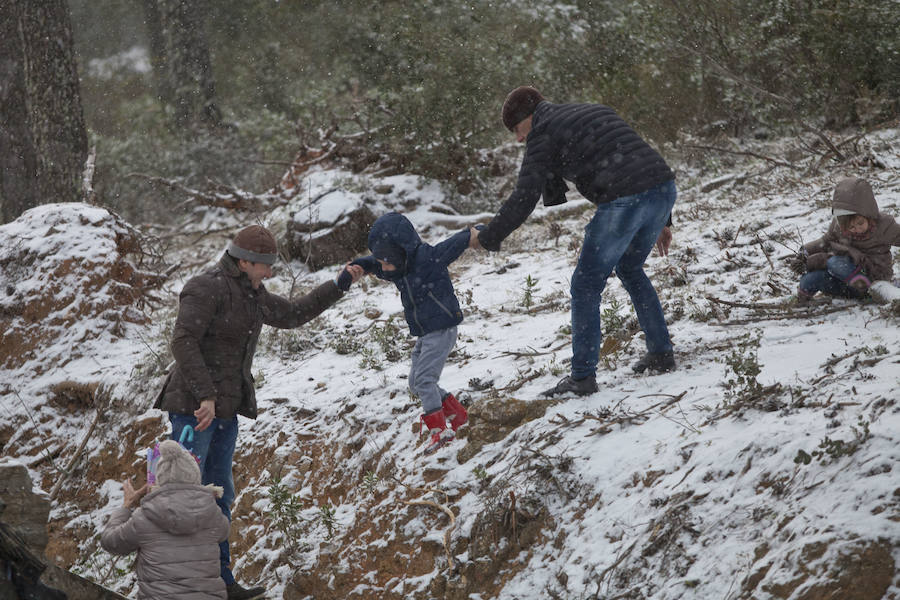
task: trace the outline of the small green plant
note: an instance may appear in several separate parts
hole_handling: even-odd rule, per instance
[[[273,332],[273,336],[277,336],[277,348],[281,356],[292,356],[309,350],[314,348],[313,339],[306,334],[306,330],[298,330],[266,328]]]
[[[364,477],[363,481],[360,486],[366,493],[370,495],[374,494],[377,489],[380,482],[380,477],[376,473],[372,471],[368,471]]]
[[[627,318],[619,314],[619,311],[622,307],[620,302],[615,297],[611,297],[607,307],[601,311],[601,318],[602,330],[607,333],[615,332],[624,329]]]
[[[304,521],[301,515],[303,504],[298,495],[292,493],[282,481],[280,477],[272,477],[269,481],[268,493],[270,504],[268,515],[269,520],[272,526],[283,534],[287,542],[288,550],[303,551],[307,545],[301,541],[303,533],[302,525]]]
[[[321,505],[319,517],[321,522],[325,527],[327,531],[327,539],[331,539],[335,532],[337,526],[336,517],[336,508],[329,503]]]
[[[488,474],[486,470],[483,466],[479,465],[473,469],[473,473],[477,479],[481,482],[485,482],[488,478]]]
[[[869,427],[870,423],[860,415],[857,422],[857,426],[851,426],[853,438],[848,441],[837,439],[832,439],[827,436],[820,442],[817,448],[810,453],[800,449],[794,459],[795,464],[809,465],[814,459],[824,465],[835,461],[842,457],[854,454],[871,436]]]
[[[359,365],[361,369],[370,369],[380,371],[384,368],[378,354],[374,349],[363,347],[359,351],[362,356]]]
[[[762,370],[758,360],[758,351],[762,334],[759,329],[738,338],[735,348],[725,357],[724,361],[728,368],[726,372],[727,379],[724,384],[726,389],[725,394],[730,403],[741,402],[751,400],[759,395],[762,390],[762,385],[758,382],[757,377]]]
[[[337,354],[345,355],[358,353],[362,348],[364,346],[354,331],[346,331],[339,334],[336,339],[332,341],[331,346]]]
[[[558,361],[555,354],[547,366],[547,371],[554,376],[559,376],[566,372],[566,367]]]
[[[376,323],[371,330],[371,337],[383,352],[386,359],[390,362],[398,362],[406,357],[402,349],[402,345],[398,343],[401,337],[401,330],[394,322],[394,317],[392,316],[380,326]]]
[[[519,305],[527,309],[532,307],[534,303],[534,295],[537,290],[539,281],[538,279],[534,278],[529,274],[526,278],[524,283],[522,300],[521,298]]]
[[[881,356],[885,355],[889,353],[887,347],[882,344],[871,348],[867,346],[862,348],[862,353],[871,356]]]
[[[717,316],[715,311],[709,304],[705,305],[701,305],[691,297],[688,297],[685,303],[688,310],[688,316],[691,320],[703,323],[713,320]]]

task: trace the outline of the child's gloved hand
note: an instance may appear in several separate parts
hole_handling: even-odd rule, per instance
[[[790,270],[799,275],[801,275],[807,272],[807,256],[803,253],[799,252],[786,258],[785,261]]]
[[[339,274],[335,281],[337,285],[342,291],[347,292],[352,284],[359,280],[364,275],[364,271],[363,267],[355,263],[347,263],[344,268]]]
[[[341,290],[345,292],[349,290],[352,282],[352,276],[346,269],[341,272],[336,281],[337,285]]]
[[[806,260],[806,268],[811,271],[818,270],[825,270],[829,256],[826,252],[821,252],[810,255]]]

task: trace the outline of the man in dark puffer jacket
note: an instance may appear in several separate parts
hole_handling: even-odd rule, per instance
[[[215,268],[189,279],[180,293],[178,314],[173,335],[172,348],[175,364],[153,406],[168,412],[172,428],[172,439],[179,440],[183,429],[190,425],[197,433],[186,446],[200,458],[203,483],[221,486],[225,493],[216,502],[230,520],[230,506],[235,497],[232,463],[238,432],[237,415],[257,419],[257,406],[251,369],[257,343],[263,324],[278,328],[296,328],[313,319],[337,301],[364,274],[360,266],[346,266],[336,279],[323,283],[304,296],[294,301],[269,293],[262,282],[273,275],[271,267],[277,259],[277,242],[270,231],[258,225],[252,225],[238,232]],[[260,587],[246,589],[236,582],[230,569],[229,541],[220,543],[221,575],[226,585],[228,600],[248,600],[262,596],[266,590]]]
[[[502,110],[503,124],[527,145],[516,188],[489,224],[478,234],[478,244],[488,250],[499,250],[501,242],[525,221],[542,195],[546,206],[564,203],[568,179],[583,196],[598,206],[595,214],[586,228],[583,246],[571,283],[573,353],[571,373],[544,395],[576,394],[585,395],[597,391],[596,368],[602,337],[599,307],[607,279],[614,269],[630,296],[645,336],[648,352],[633,367],[636,372],[652,371],[665,372],[675,369],[673,349],[658,296],[642,267],[655,243],[662,254],[667,253],[671,237],[671,212],[677,195],[673,173],[659,154],[610,108],[599,104],[551,104],[533,87],[522,86],[509,93]]]

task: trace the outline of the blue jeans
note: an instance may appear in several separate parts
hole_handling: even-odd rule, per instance
[[[223,496],[215,500],[227,518],[231,521],[231,505],[235,497],[235,491],[232,473],[232,463],[238,432],[238,420],[235,416],[230,419],[214,419],[211,425],[201,432],[194,431],[194,441],[185,441],[185,447],[199,457],[202,476],[202,485],[211,484],[222,487],[224,491]],[[192,415],[169,413],[169,417],[172,428],[172,439],[179,440],[183,429],[187,424],[196,429],[198,419]],[[227,539],[220,543],[220,573],[227,586],[235,581],[230,569],[230,558],[229,543]]]
[[[799,284],[799,289],[811,296],[820,291],[828,295],[851,298],[863,298],[867,292],[858,290],[845,283],[861,271],[848,256],[836,255],[828,258],[825,270],[817,270],[808,272],[801,277]]]
[[[673,180],[636,195],[622,197],[599,206],[585,231],[585,237],[577,265],[571,280],[571,311],[573,347],[572,376],[576,380],[595,375],[602,339],[600,306],[607,279],[614,270],[628,293],[634,306],[649,352],[658,353],[672,351],[672,346],[662,309],[656,292],[643,270],[643,265],[668,220],[678,193]]]

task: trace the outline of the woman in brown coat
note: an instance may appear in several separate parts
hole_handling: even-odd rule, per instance
[[[226,586],[220,575],[219,543],[228,537],[229,522],[216,503],[216,495],[221,495],[221,488],[201,485],[201,474],[195,459],[175,441],[167,440],[160,444],[161,457],[157,467],[157,485],[141,500],[143,489],[135,493],[129,482],[125,482],[125,505],[114,512],[101,536],[101,546],[110,553],[122,555],[137,551],[136,567],[139,589],[138,598],[142,600],[158,600],[177,598],[184,600],[221,600],[226,598]],[[132,509],[140,501],[140,508]]]
[[[833,220],[825,236],[804,246],[808,272],[801,277],[798,288],[798,298],[802,301],[809,299],[818,291],[831,295],[854,298],[863,298],[874,280],[889,280],[893,277],[891,247],[900,245],[900,227],[891,216],[880,212],[870,185],[864,180],[853,176],[840,181],[835,188],[832,206]]]

